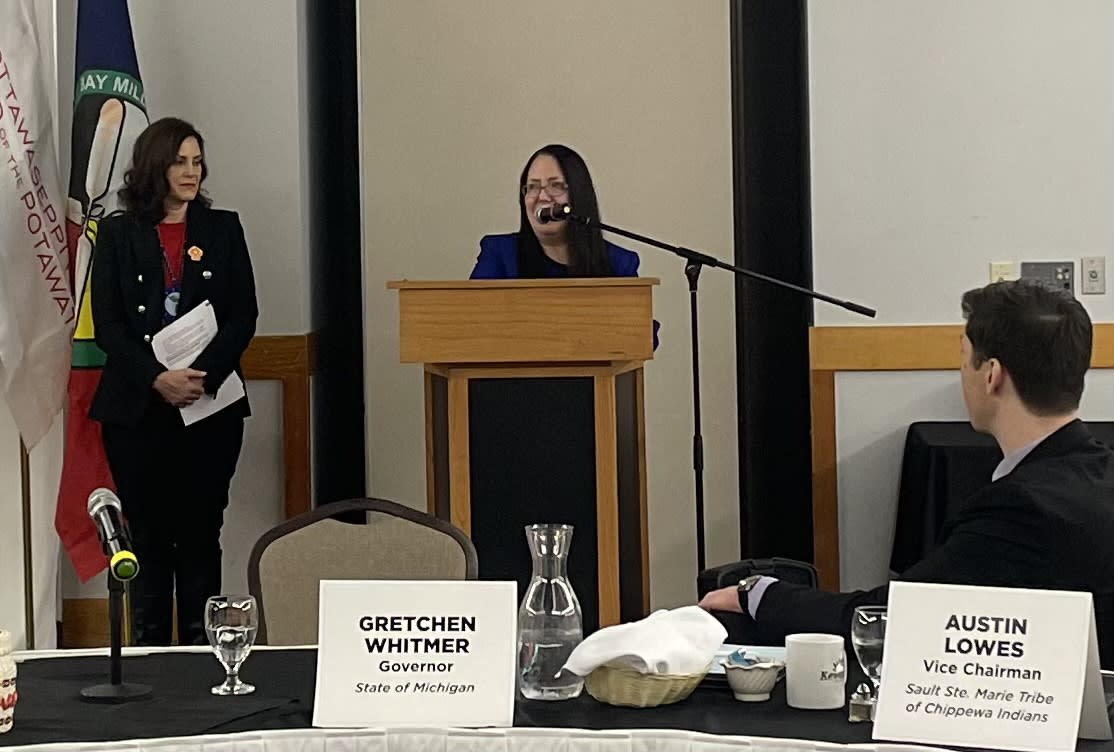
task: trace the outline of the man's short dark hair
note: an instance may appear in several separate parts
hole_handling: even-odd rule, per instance
[[[1092,323],[1084,307],[1067,292],[1033,282],[1021,280],[998,282],[965,293],[962,298],[962,311],[967,322],[965,332],[972,345],[972,365],[977,367],[990,358],[998,359],[1010,377],[1021,400],[1029,410],[1039,415],[1065,414],[1078,408],[1084,386],[1084,375],[1090,364],[1092,349]]]

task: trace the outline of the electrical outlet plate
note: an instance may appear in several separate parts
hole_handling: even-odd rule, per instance
[[[1092,256],[1081,258],[1081,278],[1080,285],[1082,294],[1105,294],[1106,290],[1105,265],[1105,256]]]
[[[992,261],[990,264],[990,282],[1008,281],[1017,280],[1018,276],[1016,265],[1014,261]]]
[[[1074,294],[1074,261],[1054,261],[1052,262],[1021,262],[1021,278],[1043,283],[1053,288],[1066,290],[1070,294]]]

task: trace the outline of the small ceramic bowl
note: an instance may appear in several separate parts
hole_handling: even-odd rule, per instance
[[[757,655],[737,651],[722,661],[729,685],[736,700],[744,702],[759,702],[768,700],[784,666],[784,662],[761,657]]]

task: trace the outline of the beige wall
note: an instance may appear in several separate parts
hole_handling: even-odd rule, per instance
[[[383,287],[389,279],[465,278],[470,273],[481,235],[517,228],[517,180],[524,161],[539,145],[562,141],[581,152],[593,173],[605,221],[729,259],[733,248],[732,223],[728,3],[707,1],[579,0],[548,7],[511,0],[453,3],[430,0],[381,0],[359,4],[369,487],[374,494],[424,507],[422,392],[419,367],[398,365],[397,302]],[[661,277],[654,312],[662,323],[661,346],[646,372],[652,603],[656,608],[690,602],[695,594],[696,559],[691,460],[691,385],[686,284],[681,260],[661,252],[616,240],[641,254],[643,275]],[[733,287],[729,276],[708,270],[701,283],[702,354],[709,565],[735,559],[738,553],[737,464]]]

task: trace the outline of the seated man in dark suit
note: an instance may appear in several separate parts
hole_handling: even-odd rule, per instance
[[[1084,591],[1093,593],[1102,667],[1114,669],[1114,451],[1095,440],[1076,415],[1092,350],[1092,325],[1084,308],[1067,293],[1024,282],[1000,282],[964,294],[961,305],[967,321],[961,347],[961,379],[963,395],[973,428],[994,436],[1004,456],[988,486],[973,495],[943,528],[940,547],[899,576],[901,580],[955,584]],[[762,577],[751,577],[738,585],[709,592],[700,603],[727,624],[733,642],[768,644],[794,632],[826,632],[848,636],[854,607],[887,602],[887,585],[868,591],[829,593]]]

